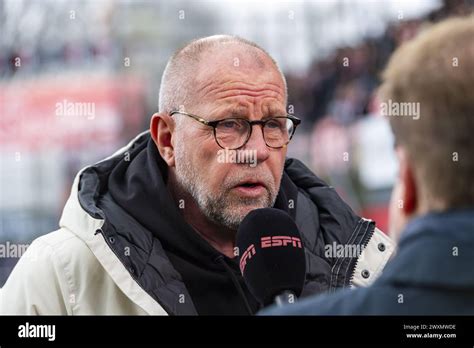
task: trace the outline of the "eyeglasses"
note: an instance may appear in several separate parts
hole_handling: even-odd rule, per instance
[[[206,120],[198,116],[177,110],[173,110],[169,115],[179,114],[187,116],[207,126],[212,127],[215,140],[222,149],[236,150],[244,146],[250,138],[252,133],[253,125],[260,125],[262,130],[263,137],[265,142],[268,147],[277,149],[285,147],[290,141],[295,132],[297,126],[301,123],[300,119],[292,115],[282,116],[277,116],[262,120],[250,121],[243,118],[228,118],[219,120],[211,121]]]

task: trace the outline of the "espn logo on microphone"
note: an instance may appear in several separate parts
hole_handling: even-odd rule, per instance
[[[243,253],[239,263],[241,274],[243,274],[245,267],[247,263],[247,260],[251,259],[254,254],[256,253],[254,244],[251,244],[244,253]]]
[[[291,246],[297,248],[302,248],[301,239],[297,237],[283,236],[271,236],[267,237],[261,237],[261,249],[267,248],[274,247],[282,247]],[[256,250],[254,244],[251,244],[242,255],[241,259],[239,264],[241,273],[243,274],[248,260],[249,260],[256,254]]]
[[[261,248],[275,247],[280,246],[286,246],[290,244],[294,247],[302,248],[302,246],[300,238],[295,237],[283,236],[273,236],[269,237],[262,237],[261,240]]]

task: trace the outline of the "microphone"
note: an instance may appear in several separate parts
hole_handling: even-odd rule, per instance
[[[289,303],[293,303],[301,293],[304,283],[306,271],[306,266],[304,249],[298,229],[292,218],[284,211],[273,208],[262,208],[251,211],[242,221],[237,231],[236,242],[240,257],[239,266],[245,282],[252,295],[264,306],[275,303],[279,306]]]

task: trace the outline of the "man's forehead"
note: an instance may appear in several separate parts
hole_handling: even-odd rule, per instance
[[[199,66],[196,72],[195,83],[197,95],[202,107],[206,104],[205,109],[215,115],[220,114],[247,117],[251,112],[251,103],[258,107],[264,114],[286,114],[286,93],[285,84],[280,72],[276,66],[266,54],[253,47],[249,49],[242,46],[233,45],[227,50],[220,50],[216,49],[203,53]]]
[[[228,66],[216,66],[208,65],[202,68],[196,75],[196,85],[205,91],[207,87],[224,89],[233,87],[252,90],[269,89],[273,89],[281,94],[284,89],[284,84],[281,76],[278,70],[272,66],[268,66],[264,68],[252,69],[248,69],[240,67]]]
[[[260,69],[247,69],[240,67],[221,67],[209,65],[199,71],[196,75],[196,87],[205,94],[210,91],[223,91],[235,89],[241,89],[243,93],[248,90],[251,94],[260,91],[269,90],[279,94],[284,100],[285,87],[284,82],[280,73],[275,66],[267,66]]]
[[[200,103],[203,108],[215,114],[222,114],[242,117],[246,117],[250,114],[256,112],[255,108],[258,108],[258,112],[262,112],[269,115],[282,115],[286,114],[286,99],[284,87],[275,83],[259,83],[247,84],[240,80],[230,80],[226,81],[217,81],[200,90]]]
[[[249,104],[245,104],[237,102],[234,103],[220,104],[218,103],[209,106],[212,114],[212,119],[217,119],[221,118],[234,117],[247,118],[251,119],[256,114],[254,109],[251,108]],[[286,115],[286,111],[284,105],[278,102],[274,101],[269,101],[262,103],[261,109],[258,110],[257,114],[263,113],[263,117],[276,116],[282,116]]]
[[[250,108],[248,105],[238,104],[233,104],[235,105],[230,105],[222,109],[230,114],[237,116],[245,116],[250,112]],[[284,106],[277,102],[268,102],[263,104],[263,108],[266,112],[275,114],[276,113],[280,113],[285,110]]]

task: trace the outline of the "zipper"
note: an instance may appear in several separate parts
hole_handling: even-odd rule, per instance
[[[363,220],[366,221],[369,225],[373,223],[374,223],[373,226],[372,230],[367,233],[366,234],[363,238],[366,238],[364,242],[362,244],[362,252],[364,251],[375,232],[376,227],[374,222],[371,220]],[[349,267],[350,268],[351,267],[351,263],[353,263],[353,267],[351,272],[351,276],[350,276],[348,285],[351,286],[353,285],[353,281],[355,276],[355,271],[359,262],[359,256],[355,261],[351,261]]]

